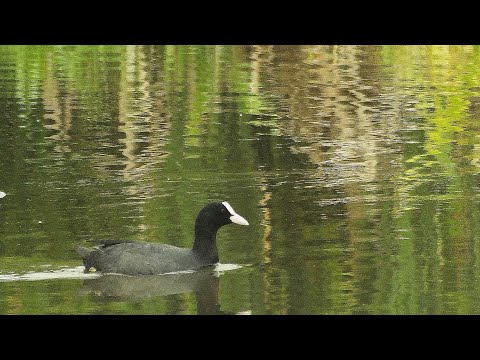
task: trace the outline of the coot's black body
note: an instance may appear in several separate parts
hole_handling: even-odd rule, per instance
[[[181,248],[166,244],[109,240],[101,241],[98,247],[91,249],[78,247],[77,252],[81,255],[85,268],[85,272],[94,271],[132,275],[149,275],[190,270],[194,270],[209,265],[213,265],[219,261],[216,243],[216,234],[219,228],[230,223],[236,223],[242,225],[248,225],[247,221],[235,212],[227,202],[211,203],[205,206],[199,213],[195,222],[195,237],[192,249]]]

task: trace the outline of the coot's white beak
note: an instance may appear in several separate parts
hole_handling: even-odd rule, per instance
[[[249,225],[248,221],[241,216],[236,213],[227,201],[221,203],[226,207],[230,214],[231,214],[230,219],[233,223],[240,225]]]
[[[232,222],[240,225],[249,225],[248,221],[241,216],[237,214],[234,215],[230,217],[230,219]]]

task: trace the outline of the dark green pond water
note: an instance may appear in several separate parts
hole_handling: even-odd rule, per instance
[[[76,46],[1,46],[0,57],[0,314],[459,314],[480,313],[480,47],[463,46]],[[82,262],[74,250],[76,245],[90,246],[89,240],[113,238],[167,243],[184,247],[192,246],[194,219],[204,203],[226,200],[251,223],[248,227],[232,225],[221,228],[217,237],[221,264],[195,273],[136,277],[83,274]]]

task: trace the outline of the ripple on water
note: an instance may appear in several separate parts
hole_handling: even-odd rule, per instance
[[[24,274],[0,274],[0,282],[21,281],[51,280],[56,279],[87,279],[94,278],[100,276],[99,274],[91,273],[84,273],[84,266],[77,266],[79,267],[67,268],[63,268],[59,270],[46,271],[42,272],[31,272]]]
[[[77,267],[73,267],[63,268],[59,270],[55,270],[40,272],[29,272],[25,274],[17,274],[13,273],[5,274],[0,274],[0,282],[27,281],[49,280],[66,279],[89,279],[101,276],[101,273],[84,273],[84,266],[79,266]],[[243,267],[242,265],[234,264],[225,264],[217,263],[214,269],[215,274],[218,276],[222,275],[224,272],[239,269]],[[166,275],[184,273],[191,273],[195,271],[190,270],[188,271],[184,271],[162,274]]]

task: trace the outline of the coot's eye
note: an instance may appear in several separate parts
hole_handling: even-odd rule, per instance
[[[224,213],[225,213],[225,208],[221,208],[221,212]]]

